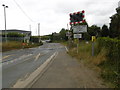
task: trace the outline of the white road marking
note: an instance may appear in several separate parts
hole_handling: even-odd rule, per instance
[[[10,61],[12,63],[15,61],[12,61],[14,60]]]
[[[35,79],[39,76],[37,75],[40,75],[42,72],[51,61],[51,60],[57,56],[58,52],[56,52],[46,60],[40,67],[31,74],[30,74],[28,78],[27,76],[27,78],[23,80],[19,79],[17,82],[12,88],[26,88],[30,83],[34,83],[37,79]]]
[[[37,61],[40,55],[40,52],[36,57],[34,61]]]
[[[65,46],[67,52],[68,52],[68,48]]]
[[[2,64],[9,64],[19,60],[22,59],[26,58],[34,54],[29,54],[27,55],[23,55],[18,58],[14,59],[10,61],[3,62]]]

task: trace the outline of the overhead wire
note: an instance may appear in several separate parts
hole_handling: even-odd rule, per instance
[[[17,0],[13,0],[18,7],[28,19],[32,22],[34,22],[23,9],[16,1]]]

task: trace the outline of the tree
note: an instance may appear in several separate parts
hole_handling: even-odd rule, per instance
[[[101,35],[102,37],[106,37],[109,36],[109,30],[107,26],[108,25],[103,25],[102,28]]]
[[[89,35],[94,36],[99,36],[100,34],[100,27],[97,26],[97,25],[93,25],[90,27],[88,27],[88,31]]]
[[[51,36],[52,35],[45,35],[40,37],[42,38],[40,39],[45,40],[49,40]]]
[[[90,35],[87,31],[86,33],[82,34],[83,35],[83,39],[88,41],[91,40],[91,36]]]
[[[50,39],[52,40],[50,41],[56,41],[60,40],[60,36],[59,33],[54,32],[54,34],[53,32]]]
[[[66,31],[63,27],[59,33],[60,35],[60,39],[63,40],[67,40],[67,38],[66,34],[67,30]]]
[[[119,37],[120,38],[120,15],[119,12],[117,11],[117,14],[115,14],[112,17],[109,18],[111,19],[110,28],[109,28],[110,29],[110,36],[111,38],[116,38],[116,37]],[[117,10],[117,9],[116,9]]]

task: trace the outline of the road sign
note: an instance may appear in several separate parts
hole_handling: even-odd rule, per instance
[[[73,33],[83,33],[87,32],[87,25],[76,25],[78,26],[73,26],[72,29],[73,29]]]
[[[82,38],[82,34],[74,34],[74,38]]]
[[[72,33],[70,32],[66,32],[66,36],[72,36]]]

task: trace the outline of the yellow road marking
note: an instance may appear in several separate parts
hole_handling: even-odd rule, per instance
[[[5,56],[1,59],[5,59],[13,55],[8,55],[6,56]]]

